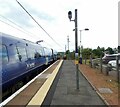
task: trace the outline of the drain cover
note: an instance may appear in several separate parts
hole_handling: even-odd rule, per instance
[[[114,93],[108,88],[98,88],[98,89],[100,92],[101,93]]]

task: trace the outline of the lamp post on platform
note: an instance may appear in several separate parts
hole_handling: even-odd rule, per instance
[[[81,32],[84,31],[88,31],[90,29],[86,28],[82,30],[78,30],[80,31],[80,56],[79,63],[82,64],[82,50],[81,47],[82,49],[81,40]]]
[[[72,20],[72,12],[70,10],[68,13],[68,19],[69,17],[70,21],[74,21],[75,23],[75,57],[76,71],[76,89],[79,90],[79,76],[78,63],[78,37],[77,32],[78,34],[77,21],[77,9],[75,9],[75,18],[76,19]]]

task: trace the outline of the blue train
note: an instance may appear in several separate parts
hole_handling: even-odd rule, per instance
[[[21,81],[23,79],[27,76],[28,77],[33,74],[34,74],[36,68],[37,69],[42,69],[43,66],[47,65],[56,60],[57,60],[57,52],[52,49],[51,49],[44,47],[43,47],[39,44],[34,43],[24,39],[17,38],[7,34],[1,33],[0,34],[0,75],[2,78],[0,80],[0,89],[4,90],[3,91],[8,89],[13,85],[17,83],[17,81]]]

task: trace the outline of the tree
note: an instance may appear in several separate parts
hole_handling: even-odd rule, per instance
[[[67,49],[66,54],[69,54],[70,51],[68,50]]]
[[[86,48],[82,50],[82,56],[85,60],[85,58],[89,59],[92,51],[92,49],[88,48]]]
[[[104,47],[100,48],[98,45],[97,49],[93,49],[92,51],[94,59],[95,58],[100,58],[101,55],[104,56],[104,53],[102,53],[106,50],[105,49]]]
[[[109,54],[114,54],[114,50],[112,48],[108,47],[105,51],[108,51]]]
[[[74,51],[73,52],[72,51],[70,55],[72,56],[70,56],[73,61],[75,58],[75,51]]]

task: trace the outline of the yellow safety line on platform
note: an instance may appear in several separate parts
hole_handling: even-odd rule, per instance
[[[28,104],[27,106],[34,105],[41,105],[43,102],[52,84],[61,66],[63,62],[63,60],[60,61],[60,62],[53,72],[42,86],[36,94],[31,100]]]

